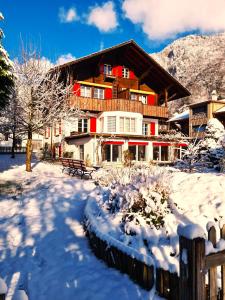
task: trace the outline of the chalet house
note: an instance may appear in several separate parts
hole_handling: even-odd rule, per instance
[[[59,66],[62,77],[69,75],[70,81],[73,86],[73,95],[70,100],[72,106],[79,108],[85,115],[72,121],[62,120],[61,124],[56,124],[51,128],[47,128],[44,141],[51,145],[56,156],[69,155],[78,159],[83,159],[97,165],[101,162],[121,162],[124,158],[124,151],[129,150],[133,160],[156,161],[170,161],[175,154],[179,156],[181,148],[186,145],[179,142],[163,139],[159,134],[160,130],[167,128],[168,112],[168,102],[190,95],[189,91],[185,88],[133,41],[129,41],[110,48]]]
[[[170,119],[168,123],[179,125],[182,132],[188,135],[192,138],[200,139],[204,137],[206,127],[209,120],[213,118],[217,118],[225,127],[225,99],[218,100],[218,96],[214,90],[212,96],[210,100],[204,101],[197,103],[191,104],[189,107],[189,112],[188,110]]]

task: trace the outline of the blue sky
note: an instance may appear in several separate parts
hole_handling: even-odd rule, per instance
[[[3,14],[5,19],[0,25],[3,29],[5,36],[3,43],[12,58],[18,56],[22,38],[25,44],[30,42],[41,50],[41,55],[54,62],[62,55],[68,58],[75,57],[79,57],[122,42],[131,39],[133,39],[149,53],[159,51],[176,38],[182,36],[195,32],[217,32],[225,30],[225,7],[223,7],[224,0],[213,0],[214,4],[212,8],[209,0],[204,0],[205,10],[196,18],[192,6],[198,11],[198,4],[201,5],[202,0],[188,0],[189,4],[181,5],[179,0],[170,0],[172,7],[167,7],[164,0],[158,0],[158,2],[151,0],[120,0],[108,1],[98,0],[94,1],[88,0],[44,0],[0,0],[0,10]],[[213,20],[212,13],[216,5],[218,1],[217,21]]]

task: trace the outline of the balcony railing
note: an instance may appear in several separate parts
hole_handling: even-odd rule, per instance
[[[85,110],[98,112],[105,111],[120,111],[133,112],[140,113],[145,116],[153,117],[168,118],[168,107],[153,106],[145,104],[139,101],[130,100],[122,99],[106,99],[104,100],[91,98],[87,98],[75,96],[71,96],[71,105],[75,107],[77,107],[81,110]]]

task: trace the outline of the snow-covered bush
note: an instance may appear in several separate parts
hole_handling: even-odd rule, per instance
[[[164,224],[164,218],[165,214],[169,213],[169,206],[168,202],[169,196],[169,172],[164,169],[159,167],[139,166],[134,166],[130,168],[113,168],[108,171],[102,171],[95,173],[95,179],[104,189],[104,199],[100,204],[104,210],[108,211],[108,213],[116,216],[120,216],[120,227],[124,235],[138,235],[143,227],[146,230],[163,228]]]
[[[194,169],[200,170],[208,168],[213,168],[220,171],[220,165],[222,162],[225,155],[225,142],[224,144],[225,136],[225,130],[221,122],[214,118],[209,120],[205,131],[205,135],[203,139],[199,141],[196,140],[192,143],[190,143],[188,148],[184,154],[182,162],[178,162],[177,166],[184,169],[188,169],[190,171]]]

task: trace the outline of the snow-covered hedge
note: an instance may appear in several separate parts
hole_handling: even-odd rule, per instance
[[[133,251],[137,251],[138,255],[143,255],[143,257],[156,256],[155,262],[157,267],[160,267],[174,271],[178,271],[178,260],[174,257],[178,254],[171,245],[174,239],[170,240],[165,222],[165,217],[172,216],[168,218],[173,220],[173,204],[171,209],[169,196],[170,194],[170,179],[171,171],[161,167],[137,165],[133,167],[117,169],[103,170],[96,172],[95,177],[97,188],[90,196],[86,210],[86,216],[95,213],[88,226],[92,226],[97,236],[104,239],[108,238],[111,245],[114,240],[123,247],[127,247]],[[158,246],[162,246],[164,243],[164,250],[171,258],[166,260],[157,252]],[[107,235],[102,238],[102,234]]]

